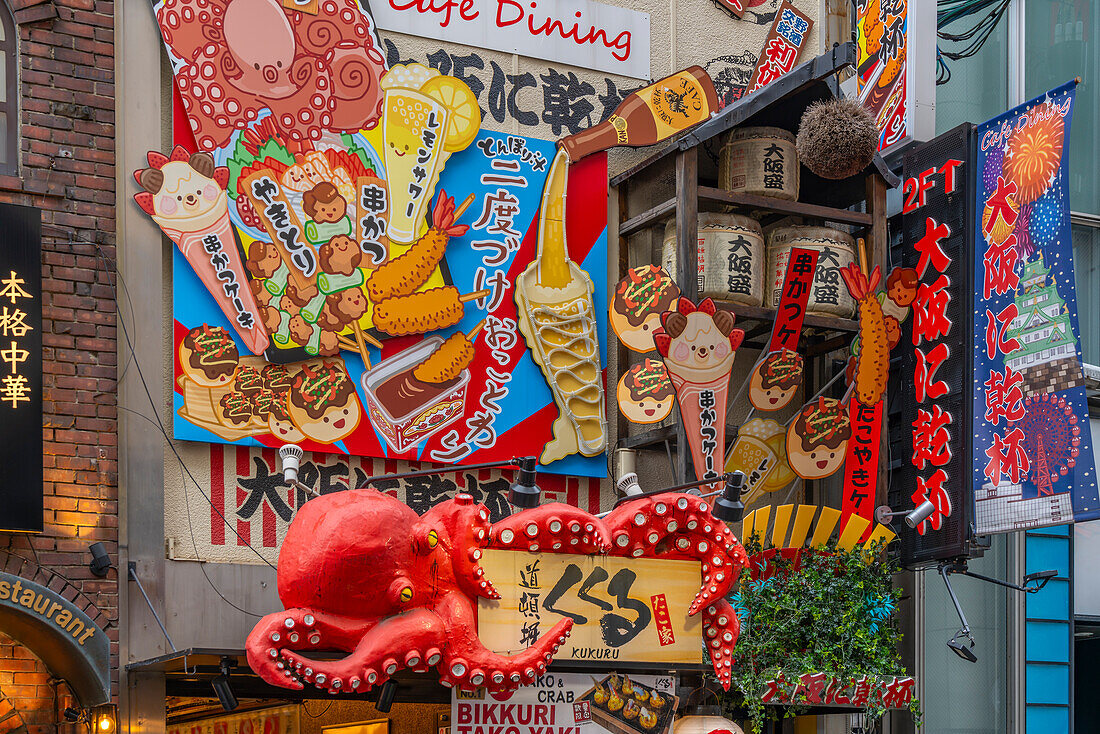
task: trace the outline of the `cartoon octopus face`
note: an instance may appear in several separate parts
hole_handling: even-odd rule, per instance
[[[295,36],[285,12],[276,0],[233,0],[225,10],[224,29],[226,46],[241,75],[233,80],[234,86],[243,91],[275,99],[280,99],[291,95],[298,89],[289,76],[296,53]],[[262,27],[263,33],[257,32]]]

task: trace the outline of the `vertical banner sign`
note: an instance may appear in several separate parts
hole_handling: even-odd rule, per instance
[[[1067,153],[1076,82],[1070,82],[979,126],[977,132],[975,222],[973,313],[974,385],[972,433],[975,437],[973,479],[977,532],[1002,532],[1100,518],[1100,511],[1080,353],[1071,232]]]
[[[919,283],[910,318],[901,326],[900,417],[894,430],[902,434],[895,443],[906,448],[891,504],[898,509],[932,501],[936,511],[915,529],[901,527],[902,562],[908,565],[957,556],[966,550],[971,505],[965,491],[969,462],[967,421],[970,391],[967,381],[970,374],[969,315],[969,197],[971,125],[963,125],[909,151],[903,161],[902,243],[895,251],[895,262],[916,271]]]
[[[802,47],[813,25],[812,19],[795,9],[790,2],[785,0],[775,18],[774,23],[762,49],[748,87],[747,93],[754,92],[790,71],[796,64]]]
[[[817,265],[818,251],[799,248],[793,248],[788,260],[788,265],[779,306],[777,312],[769,345],[769,353],[785,349],[796,352]]]
[[[908,0],[857,0],[858,58],[858,79],[859,99],[872,113],[876,120],[876,126],[880,133],[878,150],[883,150],[911,134],[907,71],[910,31]]]
[[[852,434],[846,449],[842,505],[842,517],[858,515],[872,522],[874,516],[882,427],[883,402],[879,400],[872,406],[866,406],[853,395],[850,399],[848,409]],[[863,540],[870,535],[873,522],[867,525]]]
[[[0,395],[0,461],[5,467],[5,480],[0,487],[0,505],[3,509],[0,530],[41,532],[43,528],[42,483],[43,479],[41,289],[41,214],[37,208],[0,204],[0,227],[5,232],[4,245],[0,250]]]

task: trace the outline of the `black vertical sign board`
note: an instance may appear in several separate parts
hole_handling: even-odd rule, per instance
[[[902,565],[916,567],[968,554],[971,537],[972,499],[967,489],[971,473],[970,402],[972,313],[969,308],[971,290],[973,239],[973,125],[965,124],[907,151],[903,158],[903,208],[901,218],[902,236],[891,243],[893,264],[917,270],[920,285],[909,316],[901,326],[900,357],[891,372],[902,388],[896,391],[898,409],[889,424],[894,463],[889,502],[893,510],[910,510],[928,498],[937,508],[931,517],[913,530],[900,520],[893,525],[899,533]]]
[[[43,526],[42,334],[41,303],[41,213],[35,208],[0,203],[0,355],[0,465],[3,469],[4,478],[0,485],[0,530],[42,532]]]

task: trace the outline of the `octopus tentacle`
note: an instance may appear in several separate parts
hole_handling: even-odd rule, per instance
[[[305,650],[333,649],[351,651],[374,625],[373,621],[358,620],[319,612],[306,608],[297,608],[266,615],[253,629],[246,642],[246,652],[250,665],[264,680],[275,685],[289,685],[294,688],[302,689],[303,669],[309,669],[313,662],[294,653]]]
[[[500,595],[486,577],[480,563],[483,549],[489,542],[490,526],[488,509],[483,505],[475,503],[473,497],[466,493],[458,493],[453,502],[441,503],[433,507],[421,518],[414,533],[422,545],[428,543],[429,536],[437,526],[443,532],[436,532],[436,538],[450,559],[456,582],[460,590],[473,598],[499,599]]]
[[[466,689],[484,686],[492,693],[516,688],[521,685],[533,683],[542,674],[558,649],[566,640],[573,626],[573,619],[562,619],[532,645],[514,655],[505,655],[488,650],[478,637],[475,611],[469,600],[456,594],[450,594],[437,609],[446,622],[447,638],[443,663],[439,668],[440,682],[444,685]]]
[[[602,520],[578,508],[561,503],[551,503],[517,513],[491,525],[490,546],[497,548],[519,550],[585,554],[606,553],[611,549],[608,528]]]
[[[711,658],[714,671],[724,689],[728,691],[731,681],[732,654],[740,633],[740,620],[734,609],[727,600],[721,599],[707,605],[704,611],[704,627],[705,643]]]
[[[605,519],[612,536],[612,555],[635,557],[685,557],[700,560],[703,565],[703,583],[688,612],[692,615],[711,602],[724,598],[746,561],[745,551],[728,527],[710,514],[708,504],[696,495],[679,494],[641,498],[621,505]]]

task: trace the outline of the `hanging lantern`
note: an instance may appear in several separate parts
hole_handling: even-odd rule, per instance
[[[708,706],[696,705],[685,709],[685,714],[675,721],[673,727],[674,734],[744,734],[743,729],[736,723],[722,716],[721,706]]]

